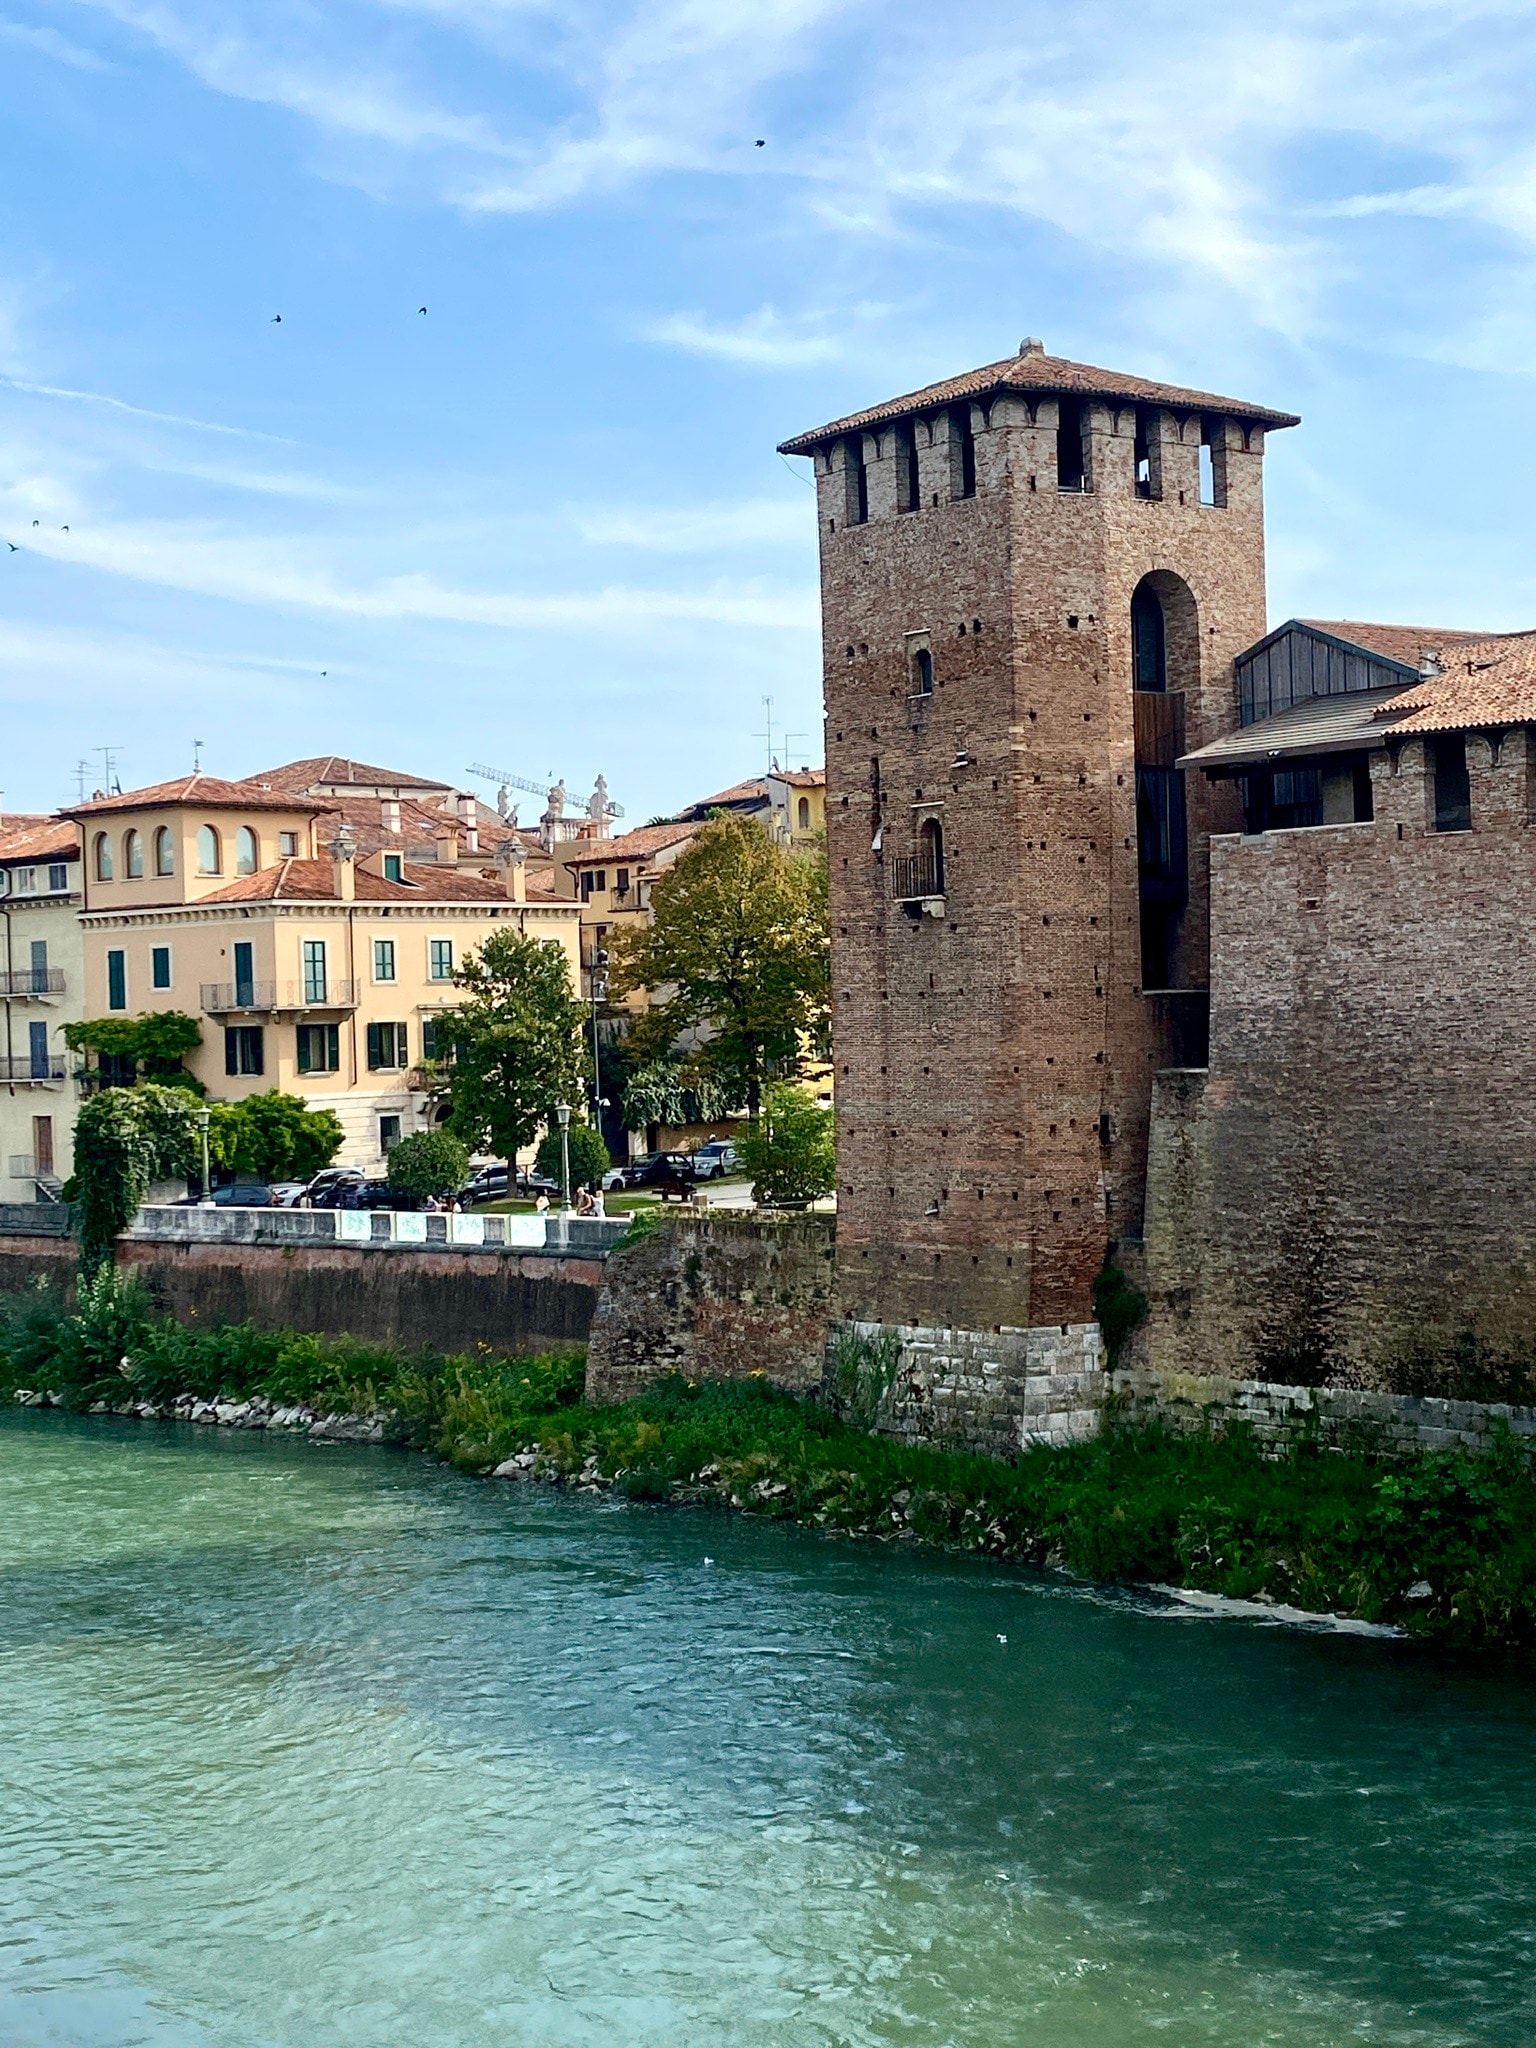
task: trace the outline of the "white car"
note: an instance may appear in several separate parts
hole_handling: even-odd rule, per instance
[[[725,1178],[740,1171],[740,1160],[735,1148],[729,1141],[712,1140],[693,1154],[695,1178],[700,1181]]]

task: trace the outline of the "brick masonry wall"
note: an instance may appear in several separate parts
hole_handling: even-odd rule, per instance
[[[818,458],[839,1154],[839,1246],[847,1307],[863,1318],[980,1328],[1083,1322],[1106,1239],[1140,1228],[1151,1074],[1167,1057],[1141,989],[1129,602],[1142,575],[1161,570],[1192,593],[1184,621],[1170,633],[1170,687],[1184,689],[1189,748],[1236,724],[1231,659],[1264,632],[1261,435],[1227,449],[1228,504],[1200,507],[1198,424],[1158,416],[1162,498],[1135,495],[1133,411],[1090,407],[1091,492],[1056,489],[1056,402],[1008,398],[975,408],[977,496],[951,499],[947,415],[918,423],[922,509],[896,513],[896,432],[865,436],[871,519],[849,527],[842,444]],[[944,915],[912,919],[893,900],[893,859],[918,851],[926,817],[942,819],[946,866]],[[1204,829],[1230,819],[1230,791],[1191,791],[1191,898],[1181,959],[1186,981],[1204,978]],[[911,695],[911,637],[927,634],[935,668],[931,697]]]
[[[0,1235],[0,1293],[20,1292],[41,1279],[55,1283],[73,1294],[78,1253],[73,1239],[50,1236]]]
[[[599,1402],[632,1398],[659,1377],[676,1372],[698,1380],[762,1377],[801,1392],[821,1385],[828,1324],[835,1313],[835,1263],[832,1218],[814,1215],[778,1218],[719,1216],[670,1220],[608,1259],[604,1289],[591,1330],[587,1378],[588,1397]]]
[[[1218,839],[1213,844],[1213,1015],[1209,1077],[1160,1075],[1151,1144],[1145,1254],[1152,1309],[1143,1356],[1162,1372],[1398,1389],[1414,1356],[1445,1351],[1464,1331],[1496,1349],[1536,1340],[1536,966],[1529,907],[1536,894],[1536,856],[1524,735],[1509,735],[1495,757],[1488,739],[1468,738],[1474,830],[1433,832],[1422,748],[1415,740],[1373,766],[1375,822]]]
[[[487,1345],[512,1353],[579,1346],[587,1339],[603,1278],[603,1260],[489,1251],[290,1246],[209,1242],[162,1243],[124,1238],[117,1244],[118,1265],[142,1273],[159,1307],[175,1316],[288,1329],[451,1352]]]

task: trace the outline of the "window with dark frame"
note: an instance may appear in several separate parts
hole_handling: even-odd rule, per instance
[[[933,657],[929,647],[921,646],[913,650],[911,686],[913,695],[925,696],[932,694],[934,685]]]
[[[170,946],[156,946],[151,949],[151,986],[157,989],[170,989],[172,985],[172,973],[171,950]]]
[[[454,972],[452,940],[440,938],[434,938],[429,941],[429,978],[433,981],[452,981]]]
[[[1144,580],[1133,594],[1131,609],[1133,653],[1133,688],[1138,691],[1164,692],[1167,686],[1165,618],[1161,601],[1155,589]]]
[[[975,498],[977,485],[975,439],[969,406],[956,407],[950,416],[951,477],[951,497],[958,499]]]
[[[122,950],[108,950],[106,958],[108,994],[108,1010],[117,1012],[126,1011],[128,1006],[126,983],[126,955]]]
[[[898,511],[904,513],[918,511],[921,507],[921,493],[916,424],[899,429],[897,452]]]
[[[297,1027],[297,1067],[300,1074],[335,1072],[339,1070],[339,1027],[336,1023],[303,1024]]]
[[[402,1069],[408,1065],[407,1042],[407,1026],[402,1022],[378,1022],[367,1025],[366,1040],[367,1065],[371,1071],[386,1071]]]
[[[225,1027],[225,1069],[228,1076],[261,1076],[264,1072],[264,1026],[241,1025]]]
[[[1059,422],[1057,436],[1057,482],[1059,490],[1080,492],[1087,490],[1088,484],[1084,454],[1084,410],[1082,400],[1063,396],[1059,401]]]
[[[403,857],[398,853],[385,853],[383,860],[383,871],[385,879],[395,882],[403,882]]]

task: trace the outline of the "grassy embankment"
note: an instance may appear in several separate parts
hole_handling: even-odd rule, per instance
[[[323,1413],[389,1413],[392,1436],[478,1473],[533,1445],[544,1477],[598,1476],[638,1500],[720,1501],[757,1513],[866,1537],[918,1541],[1113,1582],[1161,1582],[1399,1623],[1416,1635],[1465,1646],[1536,1646],[1536,1482],[1512,1445],[1482,1458],[1445,1453],[1400,1466],[1300,1443],[1281,1458],[1264,1457],[1244,1432],[1188,1437],[1120,1424],[1081,1447],[1032,1451],[1012,1464],[875,1436],[821,1404],[791,1399],[758,1382],[699,1386],[672,1379],[633,1403],[586,1406],[578,1357],[403,1356],[349,1341],[180,1324],[151,1316],[141,1292],[110,1275],[88,1287],[77,1316],[45,1292],[0,1300],[0,1395],[24,1388],[56,1390],[69,1408],[170,1402],[184,1393],[305,1405]]]

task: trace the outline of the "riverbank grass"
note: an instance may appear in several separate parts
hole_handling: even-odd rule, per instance
[[[141,1288],[106,1269],[83,1284],[77,1313],[44,1289],[0,1300],[0,1396],[47,1394],[69,1409],[168,1414],[184,1396],[385,1418],[388,1439],[431,1452],[474,1474],[514,1461],[519,1475],[620,1491],[634,1500],[719,1504],[859,1537],[932,1545],[1117,1583],[1159,1583],[1349,1615],[1457,1645],[1536,1647],[1536,1482],[1512,1440],[1481,1456],[1449,1452],[1395,1465],[1301,1440],[1279,1456],[1264,1453],[1245,1430],[1189,1435],[1118,1422],[1087,1444],[1031,1450],[1011,1463],[870,1434],[820,1402],[797,1400],[758,1381],[694,1384],[673,1377],[624,1405],[587,1405],[580,1356],[407,1355],[345,1339],[176,1322],[153,1315]]]

